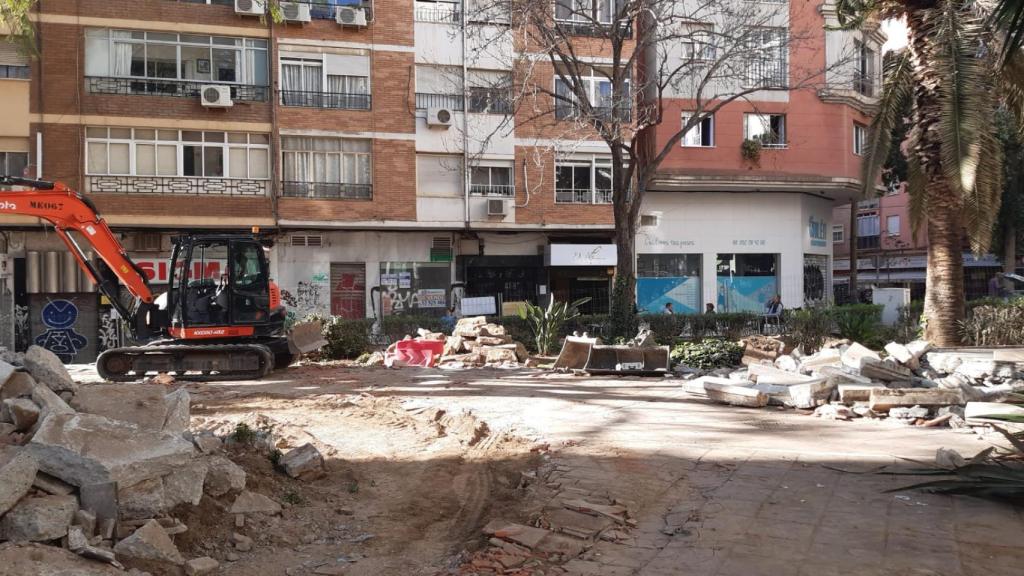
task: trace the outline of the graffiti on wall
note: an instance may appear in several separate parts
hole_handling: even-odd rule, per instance
[[[28,306],[16,304],[14,308],[15,332],[15,349],[21,351],[26,350],[30,344],[30,319]]]
[[[79,313],[78,307],[72,302],[67,300],[54,300],[47,303],[43,308],[41,314],[41,320],[46,329],[34,339],[34,343],[54,353],[65,363],[73,362],[79,351],[88,345],[88,339],[74,330],[74,326],[78,319]]]
[[[106,310],[100,314],[99,321],[100,323],[98,331],[98,346],[100,351],[116,348],[122,345],[120,325],[120,321],[112,310]]]
[[[308,280],[301,280],[297,282],[294,290],[282,290],[282,300],[288,309],[288,315],[290,322],[311,315],[327,315],[329,311],[329,275],[325,272],[314,272]]]

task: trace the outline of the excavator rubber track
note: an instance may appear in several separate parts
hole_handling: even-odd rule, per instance
[[[259,379],[267,375],[274,367],[274,355],[268,346],[256,343],[246,344],[182,344],[178,343],[116,348],[104,351],[97,360],[97,369],[100,376],[109,381],[130,382],[161,373],[173,375],[177,380],[194,381],[225,381]]]

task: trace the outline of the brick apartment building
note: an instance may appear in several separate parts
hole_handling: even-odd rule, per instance
[[[304,0],[288,3],[285,22],[274,23],[253,0],[39,0],[35,15],[41,57],[32,62],[26,131],[4,149],[29,154],[27,174],[65,182],[88,194],[157,287],[166,282],[171,235],[186,230],[246,231],[255,227],[274,236],[272,271],[296,314],[317,313],[359,317],[411,312],[437,313],[460,297],[495,296],[495,303],[592,296],[588,311],[606,310],[615,263],[606,147],[598,140],[574,138],[568,154],[537,142],[559,138],[513,114],[492,91],[512,79],[516,43],[501,19],[464,23],[459,3],[411,0]],[[670,300],[698,310],[706,300],[724,309],[752,309],[775,291],[791,306],[823,297],[831,277],[831,204],[849,199],[856,188],[857,150],[875,96],[881,34],[825,31],[834,18],[827,6],[811,10],[793,3],[781,25],[815,29],[816,44],[779,55],[779,70],[802,64],[824,68],[854,46],[860,55],[852,70],[830,72],[824,82],[787,93],[760,93],[722,110],[673,152],[643,210],[643,229],[637,243],[642,308],[653,309]],[[55,239],[32,220],[3,217],[7,253],[14,263],[9,298],[15,305],[20,346],[69,327],[87,338],[76,359],[87,360],[118,337],[108,310]],[[742,160],[740,143],[764,131],[769,138],[759,167]],[[686,114],[687,93],[676,93],[673,114]],[[608,56],[600,46],[589,48],[595,63]]]

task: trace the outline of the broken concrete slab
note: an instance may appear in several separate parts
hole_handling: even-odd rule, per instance
[[[831,348],[825,348],[810,356],[806,357],[801,360],[800,367],[802,371],[814,371],[826,366],[838,367],[842,365],[842,358],[839,350]]]
[[[63,414],[74,414],[75,412],[64,400],[53,391],[43,384],[33,381],[31,395],[31,400],[37,404],[41,409],[40,422],[50,415]]]
[[[501,520],[492,520],[483,529],[484,534],[512,542],[533,550],[547,536],[552,533],[544,529],[508,522]]]
[[[1017,347],[1015,348],[997,348],[993,350],[993,361],[998,362],[1024,364],[1024,348]],[[0,380],[2,380],[2,372],[0,372]]]
[[[860,384],[840,383],[838,386],[840,402],[847,404],[852,404],[858,402],[869,402],[871,392],[876,389],[886,389],[886,387],[881,385],[866,385]]]
[[[124,568],[117,560],[115,553],[111,550],[104,548],[100,548],[90,545],[88,539],[79,526],[73,526],[68,529],[67,539],[68,549],[82,557],[105,562],[119,568]]]
[[[842,364],[850,368],[859,370],[862,366],[863,361],[866,359],[870,360],[881,361],[881,357],[875,352],[860,344],[855,342],[848,347],[842,352],[841,357]]]
[[[205,480],[208,470],[208,463],[198,458],[186,466],[173,473],[163,477],[163,492],[165,509],[170,510],[181,504],[199,505],[203,495]]]
[[[518,358],[514,349],[511,349],[485,346],[480,349],[485,355],[485,360],[487,364],[513,364],[518,362]]]
[[[815,408],[814,415],[817,417],[834,420],[840,420],[847,421],[856,416],[856,414],[849,408],[843,405],[829,404],[825,404]]]
[[[212,497],[220,497],[232,492],[236,492],[244,490],[246,483],[246,472],[230,460],[222,456],[212,456],[205,461],[208,469],[204,483],[204,491]]]
[[[566,500],[562,503],[565,508],[578,512],[606,518],[623,525],[627,524],[627,510],[624,506],[618,505],[605,505],[594,503],[580,499]]]
[[[932,349],[932,344],[925,340],[916,340],[906,344],[907,350],[912,354],[913,362],[918,363],[922,357]]]
[[[948,390],[939,388],[933,389],[916,389],[902,388],[900,389],[880,389],[872,390],[870,397],[870,408],[874,411],[886,412],[895,407],[906,407],[921,406],[932,407],[964,404],[963,393],[959,390]]]
[[[884,349],[891,359],[892,358],[901,364],[912,368],[916,367],[913,353],[905,346],[896,342],[889,342]]]
[[[930,414],[930,410],[928,408],[918,405],[910,407],[907,406],[893,407],[889,409],[889,417],[894,419],[903,420],[915,420],[928,418]]]
[[[131,384],[101,384],[82,386],[71,402],[71,407],[79,412],[101,416],[111,419],[132,423],[145,430],[158,431],[162,429],[167,415],[167,406],[165,400],[166,388],[161,385]]]
[[[856,372],[851,369],[845,367],[825,366],[816,371],[816,375],[828,377],[840,383],[844,382],[857,384],[870,385],[876,384],[873,380]]]
[[[74,492],[74,487],[60,480],[42,472],[38,472],[35,477],[32,486],[47,493],[55,495],[66,495]]]
[[[187,561],[184,566],[186,576],[206,576],[214,573],[219,569],[219,564],[215,559],[208,557],[201,557]]]
[[[14,447],[8,447],[0,451],[0,516],[4,515],[20,500],[28,493],[36,476],[38,465],[36,458],[22,448]]]
[[[913,375],[912,371],[908,368],[890,360],[878,361],[868,358],[862,358],[860,371],[863,376],[876,380],[881,380],[887,382],[896,382],[903,383],[909,387]]]
[[[307,443],[299,447],[291,450],[282,456],[279,462],[280,468],[293,478],[312,479],[321,476],[324,472],[324,459],[318,449],[311,443]]]
[[[266,496],[261,494],[249,491],[242,491],[236,498],[230,509],[231,514],[263,513],[270,514],[277,514],[281,512],[282,508],[280,504]]]
[[[0,540],[5,540],[18,542],[55,540],[65,536],[78,508],[78,500],[73,495],[63,496],[50,495],[49,496],[23,498],[0,519]]]
[[[31,375],[26,372],[18,371],[9,376],[5,384],[0,387],[0,400],[23,397],[31,397],[32,391],[36,384]]]
[[[163,483],[162,479],[158,477],[145,480],[130,486],[123,487],[119,486],[118,493],[120,520],[144,520],[158,517],[165,509],[165,503]]]
[[[113,482],[98,483],[82,485],[79,489],[79,497],[82,509],[89,511],[95,515],[102,532],[106,522],[115,523],[119,517],[119,509],[117,483]],[[103,534],[106,539],[107,534]]]
[[[702,396],[706,394],[705,384],[714,384],[728,386],[753,387],[755,382],[747,380],[740,380],[728,378],[709,376],[703,376],[694,379],[685,381],[682,385],[684,391],[693,394]]]
[[[36,381],[44,384],[55,392],[69,391],[74,393],[77,389],[77,385],[73,380],[59,357],[52,352],[40,346],[32,345],[27,350],[24,357],[24,364],[26,368]]]
[[[181,434],[188,430],[190,419],[190,394],[183,388],[179,389],[166,395],[164,399],[166,410],[166,416],[162,427],[163,431],[176,434]]]
[[[114,481],[128,486],[175,471],[188,463],[193,457],[193,445],[179,435],[162,432],[143,430],[132,424],[89,414],[55,414],[46,417],[28,445],[28,449],[39,459],[41,470],[64,481],[77,486]]]
[[[480,335],[482,327],[487,324],[487,319],[481,315],[476,317],[465,317],[458,320],[453,331],[453,335],[465,338],[475,338]]]
[[[786,386],[814,381],[813,377],[790,371],[781,370],[773,366],[761,364],[753,364],[748,367],[749,378],[758,383]]]
[[[837,385],[835,381],[825,378],[821,378],[816,380],[800,384],[789,386],[789,400],[786,404],[799,409],[809,409],[828,403]]]
[[[796,359],[789,355],[781,355],[776,358],[773,365],[780,370],[788,372],[799,372],[800,364]]]
[[[185,561],[171,539],[156,520],[150,520],[127,538],[118,542],[114,549],[118,557],[127,560],[136,560],[168,563],[179,566],[183,565]]]
[[[735,406],[759,408],[768,405],[768,395],[756,389],[729,384],[705,383],[704,388],[708,398],[716,402]]]
[[[11,398],[3,401],[3,412],[7,415],[9,419],[4,419],[14,424],[16,431],[28,431],[33,427],[40,417],[40,408],[32,400],[25,398]]]

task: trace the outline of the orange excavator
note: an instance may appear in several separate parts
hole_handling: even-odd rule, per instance
[[[174,237],[169,284],[165,293],[155,295],[143,270],[133,262],[90,200],[61,183],[6,176],[0,176],[0,185],[20,187],[24,189],[0,191],[0,214],[14,214],[37,217],[51,223],[78,263],[125,322],[138,345],[108,349],[97,358],[98,373],[108,381],[133,381],[154,373],[170,373],[183,380],[233,380],[263,378],[274,368],[287,366],[300,354],[311,352],[325,345],[318,322],[298,324],[285,334],[286,313],[278,286],[270,279],[268,258],[262,241],[252,234],[187,234]],[[91,261],[82,247],[84,242],[98,256]],[[122,298],[121,285],[127,292]]]

